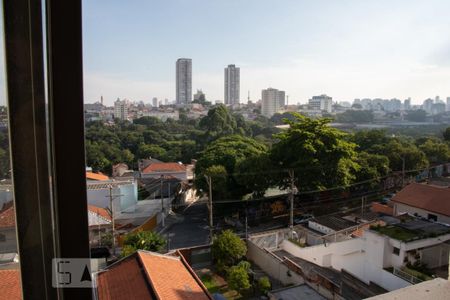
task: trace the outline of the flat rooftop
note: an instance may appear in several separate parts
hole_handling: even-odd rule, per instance
[[[313,219],[309,222],[315,222],[322,225],[332,229],[336,231],[338,231],[351,227],[358,225],[357,223],[346,219],[344,219],[338,216],[321,216]]]
[[[432,280],[427,281],[400,289],[387,293],[365,299],[368,300],[410,300],[439,299],[450,299],[450,281],[441,278],[437,278]]]
[[[301,284],[293,287],[284,288],[279,290],[276,290],[269,293],[275,297],[270,299],[285,300],[302,300],[306,299],[311,300],[326,300],[326,298],[322,296],[312,288],[305,284]]]

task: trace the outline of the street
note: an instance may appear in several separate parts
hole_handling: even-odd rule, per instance
[[[165,237],[169,236],[169,248],[172,249],[190,247],[198,245],[206,245],[209,241],[209,233],[207,217],[208,215],[206,204],[202,203],[203,204],[195,204],[176,212],[178,214],[183,216],[182,220],[173,224],[166,229],[163,234]]]

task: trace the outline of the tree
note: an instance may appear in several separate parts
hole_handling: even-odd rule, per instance
[[[433,138],[428,138],[423,143],[419,145],[419,149],[424,152],[429,162],[434,164],[441,163],[446,163],[450,161],[450,150],[449,145],[437,139]]]
[[[207,116],[202,118],[199,124],[200,128],[206,130],[207,139],[210,140],[226,135],[234,134],[237,127],[236,121],[229,111],[225,105],[220,104],[209,110]]]
[[[145,159],[151,157],[159,159],[164,159],[166,156],[166,150],[160,146],[154,145],[143,144],[139,147],[138,152],[138,157],[141,159]]]
[[[155,117],[149,116],[145,116],[134,120],[133,121],[134,124],[138,124],[147,126],[151,126],[157,124],[161,124],[162,122],[161,120]]]
[[[121,256],[124,257],[129,255],[137,251],[137,250],[141,250],[154,251],[154,252],[162,250],[166,243],[165,239],[161,236],[155,232],[151,231],[140,231],[138,232],[134,232],[127,235],[125,237],[123,245],[124,245]]]
[[[373,153],[373,147],[379,145],[384,145],[389,142],[390,138],[387,135],[385,130],[373,129],[375,130],[366,130],[358,131],[351,137],[351,141],[358,145],[358,150],[365,151],[370,152],[368,153]]]
[[[450,127],[447,127],[443,133],[443,137],[445,141],[450,142]]]
[[[227,282],[229,287],[234,290],[241,291],[251,288],[248,271],[250,266],[251,265],[247,262],[243,261],[238,264],[238,265],[230,267],[230,268],[227,272]]]
[[[379,179],[389,174],[389,160],[385,155],[372,154],[365,152],[358,153],[356,162],[360,165],[360,169],[356,173],[356,180],[357,182],[374,179]]]
[[[243,241],[234,233],[230,230],[225,230],[219,235],[214,237],[213,241],[212,250],[213,258],[217,261],[218,269],[220,270],[224,270],[233,265],[243,257],[247,253],[247,248],[244,241]]]
[[[310,190],[330,188],[337,186],[350,184],[355,178],[354,172],[359,169],[359,165],[355,162],[356,158],[355,144],[346,140],[347,134],[330,126],[331,119],[312,119],[295,113],[296,120],[292,121],[288,120],[284,122],[290,126],[287,130],[275,135],[275,137],[278,141],[272,146],[271,153],[271,157],[273,164],[285,169],[293,169],[298,182],[302,183],[297,187],[301,190]],[[287,187],[288,183],[285,176],[278,183],[280,187]]]
[[[336,120],[337,122],[348,123],[369,123],[373,122],[374,116],[372,111],[366,110],[359,111],[355,110],[348,110],[344,112],[336,115]]]
[[[408,121],[415,122],[425,122],[427,114],[425,110],[419,109],[420,110],[416,110],[408,111],[406,116],[405,117]]]
[[[426,168],[428,165],[428,161],[425,154],[419,149],[410,140],[404,139],[395,138],[390,140],[386,145],[381,145],[374,147],[374,151],[377,153],[386,155],[389,159],[390,169],[393,171],[402,171],[403,161],[404,159],[405,163],[405,170],[418,170]]]
[[[241,197],[247,193],[251,192],[238,182],[235,176],[236,169],[239,163],[247,158],[267,152],[267,147],[253,139],[237,135],[230,135],[232,136],[222,137],[211,143],[207,147],[202,153],[196,164],[195,173],[196,175],[195,184],[197,188],[206,191],[208,188],[204,177],[206,169],[212,166],[222,166],[225,168],[227,176],[226,185],[225,189],[214,195],[213,199],[226,199],[226,197]],[[214,184],[215,178],[211,178]]]
[[[264,277],[259,278],[258,283],[258,287],[263,294],[267,294],[271,289],[271,284],[269,278],[266,276],[262,276]]]

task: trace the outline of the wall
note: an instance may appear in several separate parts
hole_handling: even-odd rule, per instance
[[[137,185],[135,181],[129,184],[118,185],[112,189],[114,212],[120,212],[133,207],[137,202]],[[90,204],[98,207],[105,208],[110,206],[110,199],[109,197],[110,193],[109,188],[104,188],[100,189],[88,189],[87,194],[88,204]],[[113,195],[121,195],[119,196],[115,196]]]
[[[308,221],[308,227],[319,232],[326,234],[330,234],[335,232],[336,231],[328,227],[314,221]]]
[[[300,276],[291,271],[289,273],[292,276],[288,276],[288,273],[289,268],[278,259],[269,252],[256,246],[253,242],[247,240],[247,245],[248,251],[246,255],[248,259],[252,261],[257,265],[265,272],[272,277],[279,281],[284,285],[295,284],[293,285],[304,283],[304,279]]]
[[[17,253],[17,245],[15,228],[13,227],[11,228],[1,228],[0,230],[0,234],[4,235],[5,237],[5,241],[0,241],[0,253]]]
[[[428,218],[428,214],[432,214],[437,216],[437,221],[443,223],[450,224],[450,216],[446,216],[441,214],[430,212],[423,209],[413,207],[400,203],[396,203],[394,204],[395,208],[394,210],[396,214],[397,215],[398,215],[402,213],[409,213],[414,215],[416,213],[420,216],[425,217],[423,218]]]

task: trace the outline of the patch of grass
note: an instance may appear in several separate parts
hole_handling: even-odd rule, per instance
[[[420,234],[420,233],[395,226],[372,226],[371,229],[388,236],[394,239],[402,241],[409,241],[414,239],[421,235]]]
[[[203,283],[210,293],[212,294],[220,292],[220,288],[218,284],[214,278],[209,274],[205,274],[200,278]]]
[[[304,248],[306,246],[305,243],[302,243],[294,239],[290,238],[288,240],[293,243],[302,248]]]
[[[421,272],[417,270],[412,269],[407,267],[402,267],[401,270],[408,274],[420,279],[420,280],[427,281],[425,280],[430,280],[433,278],[429,276],[428,275]]]

